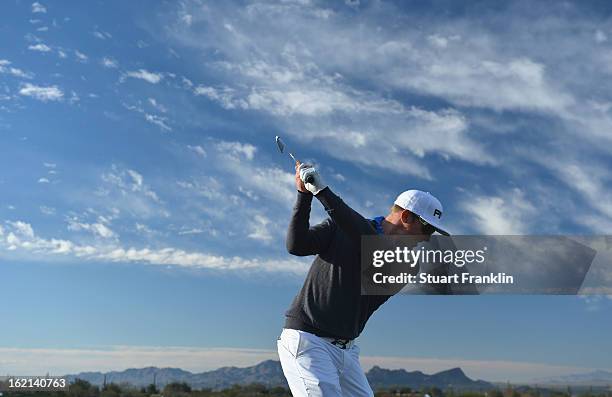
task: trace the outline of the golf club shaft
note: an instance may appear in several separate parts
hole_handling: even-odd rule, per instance
[[[281,153],[284,153],[286,147],[278,135],[277,137],[276,135],[275,140],[278,148]],[[295,157],[291,152],[287,150],[287,153],[291,158],[297,167],[298,161]],[[313,183],[314,181],[314,177],[312,176],[308,176],[304,182],[307,183]]]

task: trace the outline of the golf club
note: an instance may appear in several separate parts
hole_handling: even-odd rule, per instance
[[[285,145],[279,136],[275,136],[275,141],[278,148],[281,154],[285,153],[286,146]],[[299,162],[289,150],[287,150],[288,155],[289,155],[295,164]],[[314,182],[314,181],[312,176],[308,176],[305,181],[305,183],[310,183]]]

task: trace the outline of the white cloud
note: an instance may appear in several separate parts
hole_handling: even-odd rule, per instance
[[[143,178],[141,174],[140,174],[136,171],[129,169],[127,171],[128,175],[132,178],[133,183],[132,188],[133,191],[138,191],[142,190],[143,186]]]
[[[38,2],[35,2],[31,4],[32,9],[32,13],[46,13],[47,11],[46,7],[42,5],[42,4]]]
[[[302,11],[310,16],[310,11],[285,5],[274,6],[258,4],[248,8],[241,17],[241,24],[223,25],[216,14],[219,10],[188,10],[197,14],[197,20],[206,20],[211,31],[231,29],[232,35],[223,35],[224,39],[217,43],[210,42],[199,34],[177,28],[181,35],[176,40],[204,49],[217,48],[228,59],[208,64],[225,78],[226,83],[216,86],[200,85],[192,89],[195,95],[204,96],[230,110],[238,109],[264,112],[273,116],[280,129],[295,137],[302,144],[314,145],[334,157],[403,174],[410,174],[426,179],[433,179],[435,175],[419,160],[426,156],[439,155],[446,160],[458,159],[479,164],[496,164],[496,158],[488,154],[485,147],[469,129],[469,119],[460,111],[452,107],[430,110],[409,106],[378,92],[354,88],[341,72],[354,73],[355,65],[371,65],[375,71],[360,70],[377,87],[385,87],[387,83],[375,81],[379,76],[387,74],[377,70],[377,62],[385,58],[385,54],[364,59],[353,59],[360,54],[371,53],[386,42],[370,43],[370,37],[381,37],[373,32],[365,41],[352,36],[355,32],[337,32],[335,27],[325,25],[303,29],[311,24],[301,21]],[[259,37],[260,32],[252,25],[252,21],[278,17],[284,21],[281,30],[295,25],[300,31],[301,45],[297,46]],[[538,69],[527,62],[515,62],[511,69],[525,78],[537,79]],[[344,52],[337,47],[350,48],[360,47],[360,52]],[[459,35],[448,35],[444,40],[459,42]],[[334,43],[334,49],[327,48],[327,43]],[[413,78],[415,73],[402,73]],[[319,141],[326,141],[327,145],[318,145]],[[347,33],[352,39],[343,39]],[[279,54],[273,57],[267,54]]]
[[[331,175],[333,176],[332,177],[341,182],[345,182],[346,181],[346,177],[343,175],[339,173],[335,173]]]
[[[136,71],[128,71],[125,75],[128,77],[144,80],[152,84],[157,84],[162,80],[163,76],[161,73],[150,72],[144,69],[140,69]]]
[[[236,109],[234,108],[248,109],[249,105],[246,101],[235,96],[235,90],[227,87],[217,89],[212,87],[203,86],[201,85],[194,88],[194,94],[198,96],[205,96],[214,101],[220,103],[223,108],[228,109]]]
[[[448,37],[436,34],[434,34],[427,37],[428,40],[431,44],[433,46],[444,49],[445,48],[449,45],[449,42],[460,40],[459,36],[455,35]]]
[[[571,191],[579,194],[584,203],[573,202],[574,207],[571,214],[565,216],[586,227],[594,233],[607,234],[612,226],[612,193],[609,188],[612,182],[609,172],[609,165],[605,162],[600,162],[596,158],[588,159],[576,158],[577,151],[571,149],[568,154],[563,156],[554,156],[549,153],[534,153],[529,156],[530,160],[550,170],[551,173]],[[564,191],[564,197],[569,197],[568,191]],[[565,213],[566,208],[560,210]]]
[[[101,62],[104,67],[109,68],[118,68],[118,62],[114,59],[110,57],[104,57]]]
[[[163,113],[165,113],[167,112],[167,108],[158,102],[153,98],[148,98],[148,102],[157,110]]]
[[[54,215],[56,214],[56,210],[55,208],[42,205],[39,208],[42,214],[43,213],[45,215]]]
[[[126,104],[124,102],[123,106],[127,109],[142,114],[146,121],[157,126],[164,131],[172,131],[172,128],[168,124],[168,118],[163,116],[155,115],[144,112],[146,111],[142,107],[139,101],[139,105],[135,106]],[[158,104],[155,102],[156,106]]]
[[[165,131],[172,131],[172,129],[167,123],[168,118],[155,115],[153,115],[145,113],[144,116],[145,116],[145,120],[153,124],[158,126],[161,129]]]
[[[45,44],[39,43],[40,44],[32,45],[28,46],[28,49],[34,51],[44,52],[48,52],[51,51],[51,48]]]
[[[187,26],[189,26],[191,25],[193,20],[192,15],[186,14],[187,15],[183,15],[181,19],[184,21]]]
[[[586,310],[591,312],[595,312],[601,310],[605,303],[603,300],[605,296],[603,295],[578,295],[579,299],[584,302]]]
[[[148,226],[144,224],[140,223],[137,222],[135,225],[136,231],[143,234],[148,235],[157,234],[157,232],[156,232]]]
[[[248,235],[249,238],[260,241],[267,242],[272,241],[272,236],[270,232],[270,219],[261,214],[255,214],[249,224],[250,233]]]
[[[112,242],[106,242],[101,245],[82,245],[69,240],[52,238],[48,239],[37,236],[34,232],[30,224],[22,221],[7,222],[6,238],[0,239],[0,246],[10,251],[23,251],[31,254],[33,258],[43,258],[51,254],[65,255],[80,260],[107,261],[125,263],[139,263],[153,265],[173,266],[231,271],[237,270],[244,271],[267,271],[273,273],[280,273],[298,275],[303,275],[309,266],[305,261],[294,259],[275,259],[233,256],[224,256],[202,252],[191,252],[176,248],[166,246],[162,248],[139,248],[131,247],[127,248]],[[69,228],[75,231],[86,230],[107,239],[117,236],[102,223],[88,224],[69,219]]]
[[[183,229],[178,232],[179,235],[185,235],[200,234],[204,232],[205,231],[199,228],[192,228],[190,229]]]
[[[206,152],[202,146],[198,145],[193,146],[189,145],[188,144],[187,148],[195,153],[199,156],[202,157],[206,157]]]
[[[388,29],[379,24],[384,15],[397,14],[392,5],[373,7],[358,29],[340,15],[331,23],[308,20],[314,11],[323,11],[314,5],[278,4],[252,4],[243,11],[234,14],[236,21],[229,26],[221,16],[227,10],[223,7],[200,8],[187,2],[178,15],[191,14],[194,21],[205,21],[206,30],[197,32],[184,27],[184,21],[177,22],[174,38],[184,44],[208,51],[214,47],[225,60],[207,65],[227,74],[218,86],[198,86],[194,92],[217,102],[224,108],[265,111],[278,117],[277,122],[291,134],[305,141],[315,141],[319,131],[334,129],[335,142],[342,141],[342,134],[364,138],[370,143],[384,140],[389,126],[403,136],[415,136],[411,128],[403,128],[406,117],[416,115],[405,108],[396,113],[393,101],[383,101],[384,92],[416,93],[439,99],[456,106],[504,111],[537,112],[562,117],[584,114],[574,92],[566,84],[582,79],[561,76],[556,61],[548,62],[551,53],[538,50],[531,41],[525,41],[520,22],[513,21],[507,37],[459,18],[441,26],[437,21],[429,21],[430,30],[411,28],[417,24],[405,23],[406,28]],[[390,150],[370,150],[381,157],[372,164],[390,169],[414,170],[413,175],[432,175],[419,160],[424,156],[438,153],[447,159],[500,165],[482,142],[490,141],[484,136],[473,136],[468,119],[461,110],[452,109],[465,126],[444,134],[454,139],[448,145],[446,139],[430,139],[438,145],[405,148],[396,155]],[[369,92],[351,88],[350,77],[365,81],[380,92]],[[428,134],[436,131],[435,124],[425,125],[416,136],[422,146]],[[372,157],[368,154],[369,144],[352,154],[352,162]],[[299,37],[300,46],[293,47],[284,40],[269,39],[288,35]],[[609,122],[601,128],[589,127],[592,132],[609,130]],[[393,167],[397,157],[404,159],[401,166]],[[363,126],[380,126],[377,133]],[[437,109],[420,109],[437,114]],[[326,117],[339,116],[330,122]],[[511,40],[513,47],[503,46]],[[260,30],[263,25],[273,27]],[[553,31],[556,26],[546,26]],[[260,36],[264,30],[267,38]],[[221,34],[230,30],[232,34]]]
[[[33,98],[44,102],[51,101],[61,101],[64,95],[61,89],[54,85],[52,86],[37,86],[29,83],[25,83],[27,84],[22,85],[18,93],[23,96],[28,96]]]
[[[295,199],[295,185],[294,174],[276,167],[262,167],[254,165],[249,166],[247,172],[245,172],[245,166],[240,158],[233,156],[222,156],[216,158],[217,164],[225,173],[230,175],[237,181],[236,185],[255,192],[260,196],[272,201],[288,207],[292,206]]]
[[[487,235],[523,235],[529,233],[530,221],[536,209],[529,201],[524,192],[517,188],[497,196],[467,196],[460,205],[462,208],[470,217],[467,221],[472,223],[478,232]]]
[[[34,233],[33,229],[30,224],[27,223],[22,221],[10,221],[8,222],[7,222],[13,229],[15,233],[16,233],[20,236],[28,238],[34,238]]]
[[[594,37],[596,42],[599,43],[603,43],[607,41],[608,39],[607,35],[602,31],[601,30],[597,30],[595,33]]]
[[[80,52],[77,50],[74,51],[76,59],[81,62],[86,62],[88,61],[88,57],[84,54]]]
[[[108,226],[102,223],[90,223],[79,222],[77,218],[72,217],[68,219],[68,229],[74,231],[82,231],[82,230],[91,232],[93,235],[101,237],[107,239],[112,239],[118,237],[116,233],[111,230]]]
[[[94,36],[95,37],[102,40],[105,40],[109,38],[112,38],[112,36],[110,33],[106,32],[97,31],[93,31],[92,33]]]
[[[101,206],[111,201],[119,212],[125,213],[139,221],[143,219],[155,218],[159,218],[163,219],[168,218],[170,214],[156,192],[151,189],[145,182],[144,177],[139,172],[113,164],[110,171],[106,172],[101,175],[102,184],[96,189],[94,193]]]
[[[14,75],[12,76],[23,78],[30,79],[34,77],[33,73],[26,72],[18,68],[12,67],[10,61],[2,59],[0,59],[0,73]]]
[[[269,359],[279,359],[275,350],[223,348],[176,347],[166,346],[109,346],[101,348],[90,349],[52,348],[0,348],[0,363],[7,373],[49,373],[53,375],[63,375],[89,371],[109,371],[152,366],[180,368],[194,372],[199,372],[216,369],[221,366],[250,366]]]
[[[49,179],[45,177],[42,177],[38,179],[38,183],[50,183],[50,180]]]
[[[252,160],[257,150],[256,147],[248,143],[235,142],[225,141],[219,141],[215,146],[218,152],[229,155],[237,157],[242,156],[247,160]]]
[[[160,200],[158,196],[148,185],[144,184],[144,177],[138,172],[131,169],[122,169],[113,164],[111,172],[105,173],[102,176],[102,180],[120,189],[123,194],[128,190],[137,193],[139,193],[159,204]]]
[[[251,219],[254,215],[252,211],[254,200],[263,200],[266,206],[273,206],[274,211],[278,211],[280,207],[288,210],[293,204],[295,200],[294,174],[282,168],[267,166],[256,161],[256,149],[251,144],[244,142],[216,141],[211,139],[210,143],[206,145],[207,170],[205,174],[201,176],[177,181],[176,185],[185,190],[181,195],[192,195],[192,203],[198,203],[205,199],[204,204],[196,206],[197,210],[207,215],[216,222],[221,214],[238,209],[245,219]],[[198,152],[197,146],[192,146],[189,150]],[[276,233],[272,233],[273,238],[279,237]],[[250,228],[247,234],[255,230]]]

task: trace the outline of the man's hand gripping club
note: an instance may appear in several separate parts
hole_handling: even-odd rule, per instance
[[[317,170],[312,166],[308,164],[301,164],[298,160],[296,163],[296,172],[295,177],[297,190],[305,193],[309,192],[315,195],[319,193],[322,190],[327,187],[323,182],[321,177]],[[309,180],[309,183],[305,183],[306,180]]]

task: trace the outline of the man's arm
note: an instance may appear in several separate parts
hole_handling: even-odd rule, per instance
[[[330,217],[351,240],[357,246],[361,246],[361,236],[365,234],[377,234],[377,233],[372,223],[350,207],[334,194],[328,186],[324,184],[318,172],[311,165],[301,164],[298,162],[296,166],[296,185],[299,191],[306,192],[310,192],[315,195],[323,205]],[[305,184],[304,181],[308,180],[310,177],[310,182]]]
[[[286,248],[290,254],[298,256],[304,256],[317,254],[324,250],[329,244],[333,231],[333,223],[328,219],[313,227],[309,227],[309,220],[312,198],[312,194],[298,191],[297,201],[294,207],[287,234],[286,241]]]
[[[339,197],[333,193],[329,187],[325,187],[323,190],[319,191],[315,197],[320,201],[331,218],[349,237],[357,246],[361,246],[361,235],[378,234],[371,222],[349,206]]]

